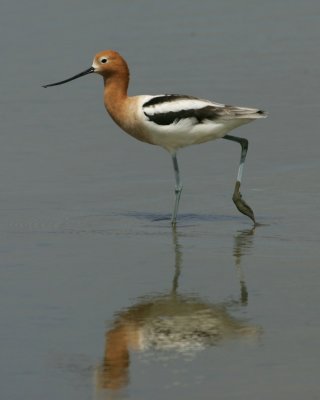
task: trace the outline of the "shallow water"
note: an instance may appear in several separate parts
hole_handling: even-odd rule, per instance
[[[111,2],[43,3],[34,0],[21,5],[4,1],[0,18],[2,60],[0,194],[1,395],[5,399],[189,399],[295,399],[318,398],[320,248],[319,244],[319,181],[318,86],[319,1],[219,2],[164,1],[154,4],[144,0]],[[105,113],[102,103],[102,83],[98,77],[90,76],[61,87],[43,90],[41,84],[64,79],[89,67],[95,52],[107,48],[116,48],[128,59],[132,76],[131,93],[185,93],[237,105],[262,107],[270,112],[270,118],[239,128],[236,134],[246,136],[251,141],[241,189],[261,225],[252,230],[250,221],[235,210],[231,198],[239,157],[238,146],[221,140],[180,151],[179,160],[184,186],[177,229],[172,231],[169,221],[173,198],[173,173],[170,158],[163,150],[134,141],[119,130]]]

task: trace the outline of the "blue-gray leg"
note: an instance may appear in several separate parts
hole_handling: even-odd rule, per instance
[[[243,170],[248,148],[248,140],[244,138],[241,138],[229,135],[225,135],[224,139],[233,141],[239,143],[241,146],[241,154],[240,161],[237,178],[233,195],[232,199],[236,206],[239,211],[250,218],[255,224],[255,219],[253,211],[249,205],[244,201],[240,192],[240,187],[242,178]]]
[[[177,215],[178,211],[179,203],[183,185],[181,184],[180,179],[179,168],[176,153],[172,153],[172,158],[175,175],[175,199],[174,208],[171,221],[172,225],[175,226],[176,224]]]

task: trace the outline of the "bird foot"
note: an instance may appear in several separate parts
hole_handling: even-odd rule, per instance
[[[236,184],[232,199],[238,210],[242,213],[247,216],[256,224],[256,223],[253,211],[250,206],[246,203],[242,197],[242,195],[240,192],[240,182],[237,181]]]

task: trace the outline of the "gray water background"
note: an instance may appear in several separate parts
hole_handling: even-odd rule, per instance
[[[0,225],[0,382],[1,398],[8,400],[125,398],[136,399],[312,399],[319,399],[319,282],[320,278],[319,179],[319,74],[320,4],[317,0],[223,1],[88,1],[18,2],[2,0],[0,19],[1,44]],[[269,118],[237,129],[237,135],[247,137],[250,143],[242,190],[262,226],[252,231],[250,221],[234,208],[231,197],[239,159],[239,146],[219,140],[180,151],[179,158],[184,188],[177,231],[173,233],[168,220],[173,204],[173,173],[169,155],[159,148],[140,143],[122,133],[106,114],[102,102],[101,77],[89,76],[64,86],[43,90],[40,85],[66,78],[89,67],[96,52],[108,48],[116,49],[127,59],[131,70],[130,94],[183,93],[230,104],[263,108],[270,113]],[[186,304],[191,298],[211,309],[222,306],[230,317],[257,328],[257,335],[224,339],[197,351],[184,352],[153,349],[130,352],[129,380],[121,389],[112,391],[98,387],[96,375],[103,361],[105,338],[120,314],[127,315],[133,307],[144,302],[156,303],[171,291],[173,285]]]

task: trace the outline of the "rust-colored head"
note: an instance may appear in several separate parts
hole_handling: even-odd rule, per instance
[[[118,52],[111,50],[106,50],[98,53],[94,57],[92,66],[95,72],[107,78],[115,74],[124,74],[122,73],[129,74],[129,70],[126,62],[121,56]]]
[[[129,77],[129,70],[126,61],[116,51],[110,50],[105,50],[95,55],[92,66],[84,71],[65,80],[50,84],[44,85],[43,87],[47,87],[59,85],[63,84],[78,78],[85,75],[92,73],[97,73],[101,75],[106,79],[116,75],[125,76]]]

